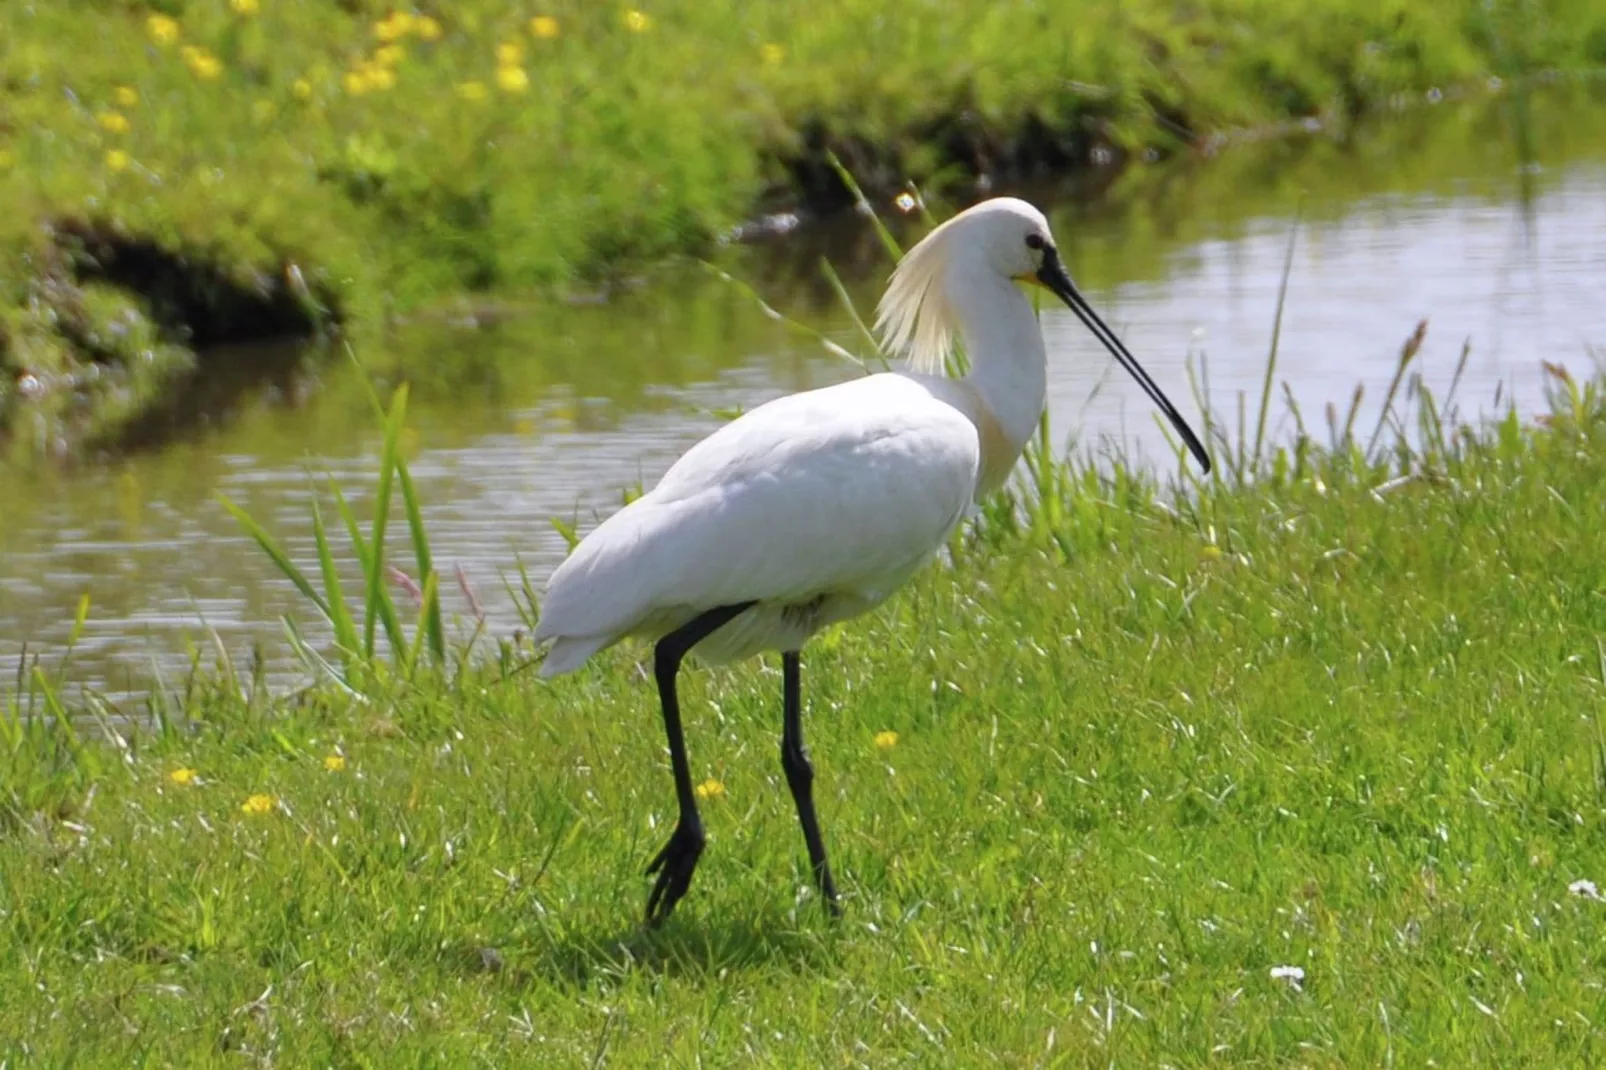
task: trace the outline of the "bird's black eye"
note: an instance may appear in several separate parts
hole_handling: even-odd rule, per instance
[[[1042,235],[1036,232],[1032,232],[1027,235],[1025,239],[1025,243],[1028,248],[1034,250],[1040,250],[1044,248],[1045,243]]]

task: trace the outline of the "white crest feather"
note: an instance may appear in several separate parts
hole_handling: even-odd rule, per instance
[[[900,260],[877,307],[876,330],[888,354],[905,359],[913,371],[930,374],[942,374],[958,323],[949,302],[942,274],[949,261],[942,248],[955,223],[965,216],[961,213],[935,228]]]

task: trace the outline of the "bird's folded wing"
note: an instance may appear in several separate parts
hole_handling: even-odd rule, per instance
[[[878,582],[893,585],[940,547],[973,499],[979,462],[978,435],[969,419],[910,378],[889,373],[775,400],[726,425],[688,451],[650,492],[605,521],[583,541],[550,579],[536,637],[621,636],[667,614],[752,600],[790,602],[842,590],[874,591]]]

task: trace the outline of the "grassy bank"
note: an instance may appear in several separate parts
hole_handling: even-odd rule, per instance
[[[397,12],[378,4],[330,5],[309,0],[167,0],[163,3],[9,4],[0,9],[0,254],[0,435],[14,452],[47,452],[115,441],[126,423],[194,371],[196,344],[347,322],[370,328],[391,312],[455,291],[596,285],[678,251],[704,251],[763,200],[833,202],[839,189],[823,155],[832,147],[872,183],[1056,171],[1199,143],[1222,131],[1314,116],[1340,120],[1408,95],[1546,68],[1578,70],[1606,63],[1606,14],[1587,0],[1382,7],[1341,0],[1295,5],[1239,0],[1178,12],[1174,5],[880,5],[858,1],[617,5],[466,3]]]
[[[22,683],[0,737],[0,1062],[399,1063],[885,1065],[900,1058],[966,1066],[1265,1063],[1312,1065],[1592,1065],[1602,1048],[1599,870],[1606,824],[1606,575],[1597,544],[1606,519],[1606,409],[1598,389],[1558,379],[1555,414],[1530,429],[1511,419],[1477,433],[1442,433],[1436,402],[1405,417],[1423,447],[1366,451],[1370,427],[1323,449],[1309,440],[1259,459],[1220,449],[1218,477],[1181,502],[1134,475],[1030,465],[1019,495],[993,503],[953,552],[876,617],[825,638],[807,656],[809,726],[827,835],[847,901],[847,919],[833,927],[815,902],[776,755],[780,679],[773,665],[692,675],[686,687],[690,747],[713,841],[688,899],[663,933],[639,931],[644,865],[668,830],[673,805],[652,695],[623,650],[555,685],[519,669],[529,652],[514,643],[444,675],[434,668],[428,611],[358,592],[347,624],[349,692],[327,685],[288,700],[261,695],[244,665],[157,692],[139,728],[81,707],[76,736],[46,717],[62,702],[48,669]],[[363,657],[365,606],[396,613],[408,665]],[[390,513],[404,528],[405,479]]]

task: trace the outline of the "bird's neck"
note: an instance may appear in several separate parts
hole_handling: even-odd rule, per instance
[[[1001,486],[1037,428],[1046,402],[1046,347],[1031,301],[1014,283],[992,274],[979,274],[954,281],[949,297],[956,312],[971,369],[963,381],[981,409],[976,418],[982,444],[982,467],[977,498]]]

